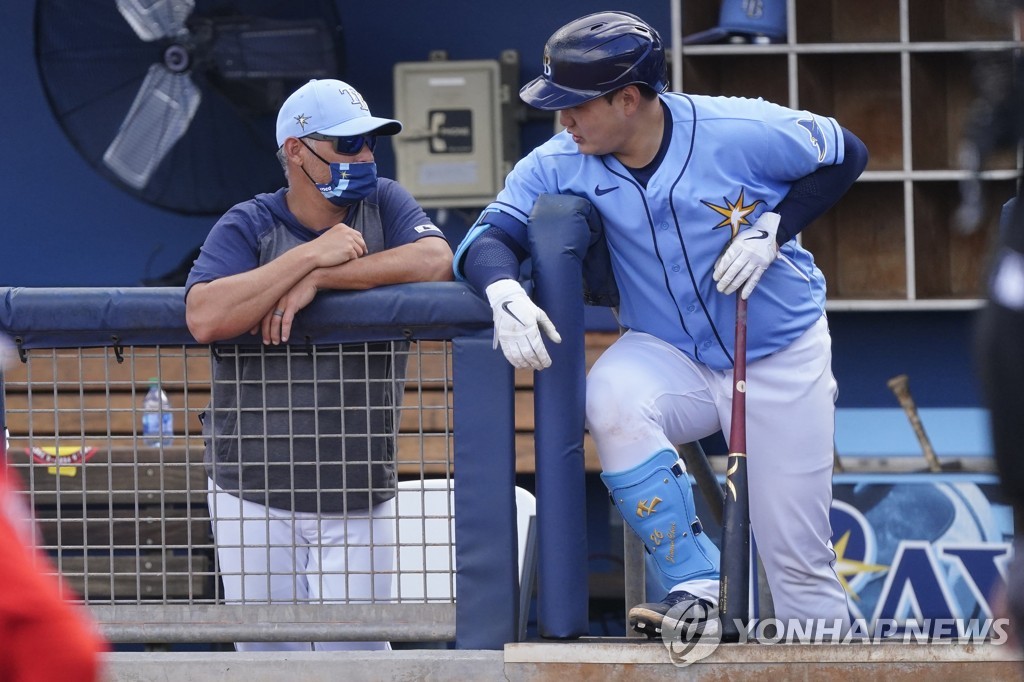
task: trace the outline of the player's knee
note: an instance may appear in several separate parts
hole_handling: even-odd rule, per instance
[[[621,431],[626,428],[636,428],[647,432],[657,421],[654,405],[637,399],[637,391],[632,390],[622,381],[609,381],[600,376],[596,377],[590,376],[587,381],[586,404],[586,415],[587,425],[592,433],[606,433],[610,431]]]
[[[624,424],[635,424],[639,419],[646,419],[635,400],[630,397],[630,391],[622,386],[599,378],[587,379],[587,426],[591,431],[603,432],[612,429],[622,429]]]

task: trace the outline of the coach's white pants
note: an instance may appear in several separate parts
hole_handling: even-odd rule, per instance
[[[391,583],[394,560],[394,502],[380,503],[369,512],[351,512],[346,516],[282,510],[243,500],[210,483],[209,503],[226,603],[385,603],[391,600]],[[360,649],[391,649],[388,642],[235,642],[238,651],[294,651]]]
[[[832,473],[834,458],[834,402],[838,391],[831,369],[831,342],[824,316],[787,348],[747,365],[746,409],[748,478],[751,526],[770,586],[776,618],[823,619],[850,622],[846,594],[834,570],[835,555],[830,540],[829,512],[832,500]],[[629,469],[658,451],[712,435],[720,429],[730,434],[733,371],[714,371],[690,359],[673,346],[650,335],[631,331],[621,336],[597,361],[587,377],[587,422],[606,473]]]

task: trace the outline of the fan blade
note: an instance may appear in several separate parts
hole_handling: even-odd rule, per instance
[[[169,36],[174,36],[186,33],[185,22],[193,11],[196,0],[116,0],[117,10],[141,39],[148,42]]]
[[[160,64],[155,64],[150,67],[133,103],[116,136],[103,155],[104,164],[120,179],[135,189],[145,187],[154,171],[169,151],[185,133],[200,103],[201,93],[187,73],[173,73]]]

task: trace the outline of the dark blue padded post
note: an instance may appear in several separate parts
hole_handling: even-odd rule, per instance
[[[551,638],[574,638],[588,634],[588,572],[586,534],[585,470],[583,443],[585,420],[585,336],[583,282],[583,262],[600,225],[589,201],[569,195],[542,195],[533,206],[529,228],[535,302],[547,312],[563,339],[560,345],[545,339],[553,365],[535,374],[536,493],[538,510],[538,616],[540,636]]]
[[[492,348],[492,335],[484,337],[460,337],[453,340],[454,407],[456,578],[456,647],[460,649],[502,649],[505,643],[517,641],[519,589],[515,488],[515,454],[513,369],[500,352]]]

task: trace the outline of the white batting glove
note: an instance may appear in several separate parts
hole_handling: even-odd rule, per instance
[[[512,279],[503,279],[493,283],[484,290],[493,311],[494,327],[494,348],[500,346],[507,360],[516,368],[530,368],[540,370],[551,366],[551,360],[540,334],[541,329],[555,343],[561,343],[561,337],[545,312],[533,303],[519,282]]]
[[[750,228],[739,232],[731,241],[716,263],[712,277],[717,283],[717,290],[727,295],[731,294],[742,286],[740,295],[744,300],[749,297],[767,268],[778,257],[779,248],[776,239],[780,218],[778,213],[764,212]]]

